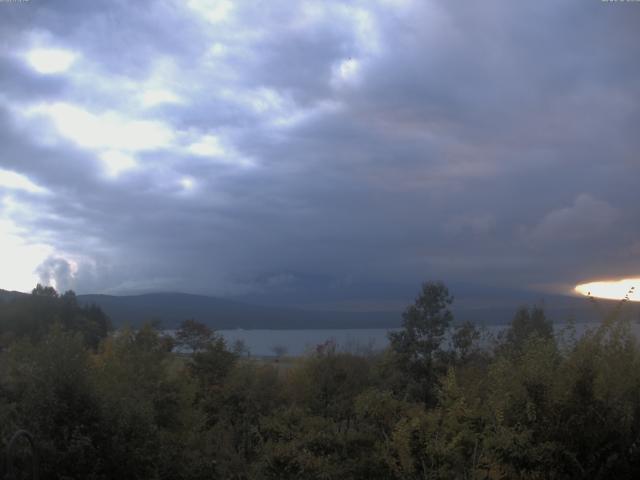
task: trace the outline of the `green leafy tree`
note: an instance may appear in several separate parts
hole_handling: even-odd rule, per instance
[[[99,431],[100,419],[100,408],[99,399],[92,385],[89,356],[80,334],[63,331],[58,324],[36,345],[23,341],[14,344],[11,349],[2,359],[3,366],[0,381],[3,400],[9,400],[6,422],[0,427],[4,438],[19,429],[25,428],[32,433],[37,442],[41,464],[42,478],[88,478],[87,473],[91,472],[100,455],[99,450],[93,440]]]
[[[233,479],[256,478],[260,465],[264,440],[264,435],[261,425],[262,419],[270,415],[285,403],[284,391],[277,370],[268,365],[261,365],[251,362],[242,362],[234,366],[220,387],[211,391],[202,404],[207,416],[208,432],[215,449],[213,453],[216,464],[216,471],[220,478]]]
[[[289,375],[289,387],[293,400],[308,409],[315,415],[332,418],[337,421],[349,421],[355,415],[354,408],[354,398],[367,387],[370,375],[370,366],[364,358],[350,354],[337,352],[335,343],[330,341],[319,346],[315,352],[304,359]]]
[[[530,308],[523,306],[517,310],[510,324],[503,337],[505,347],[516,352],[520,351],[531,336],[536,336],[540,338],[548,340],[554,338],[553,324],[547,317],[542,307],[536,306]]]
[[[202,350],[194,353],[189,364],[192,373],[204,390],[221,386],[224,380],[238,360],[238,354],[229,350],[223,337],[216,334],[212,341],[207,344]]]
[[[196,453],[200,447],[193,434],[202,423],[202,416],[194,409],[196,386],[185,373],[183,363],[168,351],[162,334],[147,324],[138,330],[125,329],[107,340],[93,360],[95,388],[100,399],[102,415],[101,429],[95,441],[100,445],[102,455],[98,470],[104,478],[160,479],[183,478],[192,470],[191,462],[201,464]],[[204,476],[207,471],[204,467],[201,472]]]
[[[58,294],[54,287],[48,286],[44,286],[39,283],[35,287],[31,292],[33,296],[36,296],[48,298],[58,298]]]
[[[442,351],[440,347],[453,318],[450,308],[453,298],[444,284],[440,282],[427,282],[422,285],[421,291],[414,303],[407,308],[403,314],[402,330],[389,334],[390,346],[394,355],[393,359],[397,367],[406,375],[409,388],[407,394],[430,405],[435,399],[435,388],[438,375],[444,373],[444,367],[441,361]]]
[[[193,353],[199,352],[207,348],[208,346],[215,338],[214,332],[206,325],[193,319],[188,319],[181,322],[179,328],[176,332],[175,338],[177,346],[190,349],[188,350]]]
[[[391,433],[386,456],[389,466],[398,478],[461,479],[486,478],[483,468],[486,462],[481,418],[474,406],[468,402],[463,389],[458,385],[454,369],[450,368],[438,392],[438,405],[427,410],[423,406],[409,410],[397,421]]]
[[[38,341],[48,334],[53,325],[57,324],[65,330],[81,334],[86,345],[95,350],[100,342],[106,337],[111,329],[111,323],[106,314],[97,305],[80,305],[75,294],[71,289],[60,296],[52,287],[44,287],[39,284],[33,290],[31,295],[20,296],[8,302],[0,302],[0,342],[5,345],[14,339],[27,338],[34,341]]]
[[[480,349],[478,345],[481,335],[481,333],[473,323],[467,321],[462,324],[457,326],[454,331],[451,338],[452,350],[456,357],[456,361],[464,363],[470,360],[474,355],[476,356],[480,353]]]

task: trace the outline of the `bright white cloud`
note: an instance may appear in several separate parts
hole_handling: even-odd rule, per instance
[[[0,269],[0,288],[5,289],[23,291],[30,291],[36,284],[39,278],[35,271],[37,267],[53,250],[48,246],[40,244],[31,245],[23,242],[19,236],[6,233],[6,226],[0,221],[0,264],[2,264],[2,269]]]
[[[181,84],[184,74],[176,64],[175,59],[165,55],[155,59],[148,77],[144,82],[134,83],[133,88],[137,91],[142,91],[138,93],[144,107],[151,107],[162,104],[180,104],[185,103],[186,99],[175,91],[181,91]]]
[[[249,93],[246,98],[247,103],[258,113],[263,113],[271,111],[277,111],[283,109],[286,102],[279,93],[272,89],[266,88],[261,88]]]
[[[207,53],[209,56],[218,57],[225,55],[228,51],[228,47],[223,44],[219,42],[216,42],[212,44]]]
[[[360,62],[357,59],[349,58],[341,61],[334,66],[331,80],[331,84],[336,88],[346,85],[354,85],[358,83],[360,74],[361,66]]]
[[[135,152],[135,151],[152,150],[166,147],[170,145],[174,137],[173,132],[162,122],[151,120],[136,120],[115,112],[95,114],[74,105],[66,103],[57,103],[36,107],[32,112],[46,115],[52,120],[59,134],[82,147],[94,149],[114,149]]]
[[[183,100],[176,94],[169,90],[161,89],[150,89],[144,91],[141,95],[141,99],[144,106],[149,107],[156,106],[162,104],[177,104],[182,103]]]
[[[405,9],[412,5],[413,4],[413,0],[378,0],[381,5],[386,6],[392,7],[398,9]]]
[[[280,128],[290,128],[300,124],[300,123],[311,120],[316,117],[328,114],[334,114],[340,111],[343,107],[342,103],[332,100],[325,101],[322,101],[310,108],[305,109],[297,108],[287,109],[271,119],[271,124],[274,126]]]
[[[31,193],[41,194],[47,192],[47,190],[37,185],[25,176],[9,170],[0,169],[0,187],[9,189],[22,190]]]
[[[355,27],[355,32],[359,47],[363,52],[372,53],[377,53],[380,49],[380,43],[377,26],[373,15],[369,12],[363,9],[352,9],[350,13]]]
[[[233,4],[228,0],[188,0],[187,6],[208,21],[212,23],[218,23],[228,19],[233,9]]]
[[[25,205],[18,202],[9,195],[0,198],[0,266],[0,288],[12,290],[29,291],[35,286],[38,280],[35,270],[42,261],[52,253],[52,247],[38,242],[30,242],[23,229],[19,228],[11,218],[23,218],[27,216],[32,216],[33,212]]]
[[[212,135],[205,135],[196,142],[192,143],[188,148],[189,152],[195,155],[202,156],[221,156],[225,154],[225,152],[219,140],[216,136]]]
[[[179,183],[183,189],[188,191],[193,189],[195,185],[195,183],[193,179],[189,177],[185,177],[181,178]]]
[[[306,1],[301,3],[299,8],[296,12],[294,19],[291,25],[293,28],[301,30],[307,30],[324,21],[328,12],[328,5],[323,2],[311,1]]]
[[[77,58],[77,54],[69,50],[37,48],[29,51],[26,55],[26,59],[30,66],[38,72],[42,74],[53,74],[65,72],[70,68]]]
[[[221,97],[230,102],[236,103],[242,107],[247,108],[254,113],[267,116],[272,115],[281,115],[294,112],[297,108],[293,101],[272,88],[259,87],[259,88],[250,89],[228,88],[222,89],[219,93]]]
[[[74,289],[79,268],[78,263],[74,260],[52,255],[46,258],[36,269],[41,284],[53,286],[59,292],[63,292],[70,289]]]
[[[100,154],[99,157],[104,164],[108,174],[114,177],[125,171],[137,167],[137,162],[133,157],[122,152],[114,150],[110,150]]]
[[[225,149],[219,139],[214,135],[209,134],[201,137],[189,145],[186,149],[188,153],[202,157],[206,157],[219,164],[236,167],[247,168],[255,166],[255,162],[251,159],[244,157],[233,150]]]

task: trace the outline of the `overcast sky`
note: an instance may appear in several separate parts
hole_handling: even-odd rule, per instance
[[[227,296],[248,295],[260,300],[299,298],[299,303],[362,302],[381,305],[416,291],[422,280],[538,291],[567,290],[580,281],[619,276],[640,276],[640,2],[562,0],[456,2],[420,0],[332,1],[118,0],[4,1],[0,10],[0,288],[29,290],[37,280],[80,292],[127,293],[170,290]]]

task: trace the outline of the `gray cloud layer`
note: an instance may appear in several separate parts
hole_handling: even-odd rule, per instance
[[[640,4],[575,0],[526,2],[487,1],[471,5],[437,1],[309,2],[56,1],[33,0],[23,4],[0,3],[0,168],[22,174],[49,194],[5,190],[2,216],[22,228],[29,240],[50,245],[55,252],[38,268],[42,278],[82,291],[127,292],[149,290],[178,290],[219,294],[253,293],[314,303],[332,300],[388,300],[412,292],[422,279],[528,288],[571,283],[593,277],[640,274],[638,205],[640,92]],[[24,60],[28,50],[37,47],[74,51],[77,59],[69,69],[57,74],[39,74]],[[134,158],[137,166],[109,176],[100,157],[107,152]],[[164,101],[145,101],[145,92],[164,92]]]

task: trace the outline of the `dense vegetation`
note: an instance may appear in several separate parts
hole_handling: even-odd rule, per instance
[[[640,352],[621,304],[601,325],[576,339],[570,328],[556,336],[541,308],[521,308],[504,334],[490,343],[470,324],[453,327],[450,292],[440,283],[425,283],[416,301],[403,314],[403,329],[391,335],[389,349],[365,355],[342,351],[329,341],[302,358],[272,363],[245,356],[241,344],[232,349],[216,334],[197,322],[185,321],[175,339],[167,338],[153,325],[110,332],[108,321],[98,308],[78,306],[72,291],[60,296],[50,288],[37,287],[31,296],[0,305],[0,433],[3,450],[14,431],[25,428],[37,439],[42,478],[87,479],[496,479],[637,478],[640,473]]]

